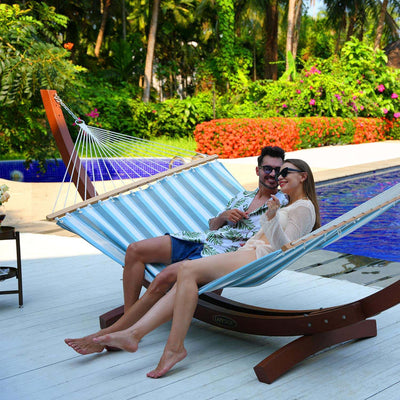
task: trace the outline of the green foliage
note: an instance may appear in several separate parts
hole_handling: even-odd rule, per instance
[[[125,40],[121,40],[112,42],[110,46],[111,52],[110,58],[111,68],[104,70],[104,76],[117,83],[122,82],[131,82],[133,78],[134,63],[133,60],[133,53],[128,42]]]
[[[135,86],[127,84],[113,85],[108,81],[100,77],[92,76],[86,76],[83,84],[79,87],[77,91],[62,99],[71,109],[76,115],[90,125],[95,125],[105,129],[130,135],[141,137],[146,137],[147,122],[144,131],[141,129],[140,118],[136,120],[136,115],[141,113],[138,110],[142,104],[138,99],[138,92]],[[100,116],[93,118],[90,114],[95,108]],[[72,128],[70,132],[77,132],[77,129]],[[148,117],[146,114],[143,119]]]
[[[281,76],[280,80],[283,81],[291,80],[295,80],[297,75],[296,67],[296,63],[292,53],[289,51],[288,50],[287,55],[288,67],[284,74]]]
[[[216,58],[216,67],[224,83],[234,91],[240,90],[242,86],[247,84],[248,79],[247,77],[250,66],[252,62],[251,54],[245,49],[235,42],[234,26],[235,14],[233,0],[215,0],[218,17],[219,50]]]
[[[212,118],[211,98],[209,103],[204,101],[205,99],[203,95],[198,98],[188,98],[184,100],[178,100],[174,99],[168,100],[161,104],[159,104],[154,108],[155,114],[155,119],[149,125],[150,133],[152,137],[166,136],[174,138],[179,137],[186,137],[191,136],[197,124],[205,120],[208,120]]]
[[[399,73],[387,67],[385,54],[381,51],[374,52],[368,45],[353,38],[343,46],[340,56],[333,56],[334,37],[324,24],[305,18],[307,28],[300,39],[299,48],[303,61],[291,60],[292,82],[287,81],[287,75],[277,82],[263,81],[249,82],[249,72],[253,67],[253,56],[260,72],[263,43],[260,35],[256,38],[251,28],[241,27],[239,21],[234,29],[234,19],[238,4],[228,0],[200,3],[209,11],[200,18],[193,10],[196,2],[192,0],[170,0],[162,2],[157,43],[157,76],[163,83],[163,94],[172,98],[162,103],[143,104],[140,100],[139,76],[143,75],[146,40],[146,22],[150,17],[146,1],[126,2],[129,23],[126,42],[119,39],[120,8],[112,3],[100,59],[88,56],[88,51],[95,41],[97,33],[92,26],[99,25],[101,13],[89,3],[48,2],[44,3],[30,1],[12,5],[0,4],[0,153],[5,154],[22,153],[27,160],[51,158],[58,152],[48,132],[39,92],[41,88],[55,89],[74,112],[90,124],[142,138],[175,138],[190,137],[197,124],[213,119],[214,101],[216,118],[310,117],[340,117],[345,125],[348,117],[400,118],[400,86]],[[302,146],[345,143],[353,133],[350,128],[327,125],[318,128],[323,138],[312,133],[317,129],[313,123],[305,121],[301,128]],[[181,100],[176,99],[178,75],[186,83],[184,96],[200,91],[194,96]],[[83,69],[75,64],[81,61],[91,69],[83,81],[79,74]],[[391,137],[399,139],[400,125],[394,122]],[[63,39],[74,44],[69,52],[61,46]],[[57,13],[51,4],[55,5],[73,20]],[[94,108],[99,113],[99,117],[92,118]],[[253,14],[247,10],[249,21],[254,19]],[[340,137],[334,134],[335,130],[341,131]]]
[[[342,70],[344,84],[353,90],[354,105],[359,111],[359,115],[371,117],[380,117],[382,116],[391,117],[400,112],[399,100],[397,96],[400,96],[400,71],[390,69],[387,65],[387,57],[383,51],[378,49],[375,53],[371,47],[353,38],[343,46],[340,62]]]
[[[303,15],[302,18],[300,35],[299,46],[301,57],[304,61],[310,58],[316,58],[329,59],[334,53],[335,44],[334,33],[329,26],[329,19],[325,17],[322,17],[315,19],[307,15]]]
[[[179,138],[191,136],[196,125],[202,121],[212,119],[212,100],[211,93],[202,93],[195,97],[183,100],[171,99],[164,102],[155,104],[142,102],[134,86],[130,85],[118,86],[112,86],[109,82],[99,79],[87,78],[86,83],[74,94],[63,100],[73,111],[79,117],[90,125],[95,125],[105,129],[141,138],[158,138],[162,137]],[[71,126],[70,132],[77,132],[77,129]],[[96,115],[94,119],[91,112],[96,109]]]
[[[75,66],[68,60],[69,52],[55,44],[57,40],[56,34],[57,30],[66,26],[67,19],[55,13],[54,8],[48,7],[45,3],[27,2],[27,8],[23,9],[17,4],[12,5],[0,4],[0,149],[5,152],[23,152],[27,161],[38,159],[44,165],[46,157],[51,157],[55,155],[54,144],[47,133],[40,95],[40,89],[44,88],[55,89],[61,92],[68,86],[72,89],[74,85],[76,73],[82,69]],[[40,14],[40,21],[36,18]]]

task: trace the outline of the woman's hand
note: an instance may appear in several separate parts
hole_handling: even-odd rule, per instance
[[[277,212],[280,207],[280,203],[278,199],[275,195],[271,195],[271,199],[267,201],[267,204],[268,208],[266,212],[267,219],[270,220],[275,217],[275,216]]]

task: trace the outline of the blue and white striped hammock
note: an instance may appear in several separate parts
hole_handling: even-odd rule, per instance
[[[47,218],[56,219],[58,225],[79,235],[118,263],[124,265],[125,252],[131,242],[162,235],[167,232],[190,231],[203,231],[208,229],[208,220],[219,213],[233,196],[244,189],[217,159],[188,169],[183,168],[178,172],[132,191],[102,200],[100,196],[81,203],[74,209],[67,209]],[[395,205],[400,201],[400,183],[325,225],[310,234],[227,275],[202,287],[199,294],[229,286],[241,287],[258,285],[270,279],[309,251],[323,248],[360,227]],[[165,265],[146,265],[145,279],[151,281]]]

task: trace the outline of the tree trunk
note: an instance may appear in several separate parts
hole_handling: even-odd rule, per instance
[[[335,50],[335,54],[339,54],[341,45],[341,36],[342,32],[346,32],[347,19],[347,15],[346,12],[344,12],[342,18],[342,20],[339,25],[337,29],[338,35]]]
[[[296,0],[289,0],[288,17],[287,37],[286,40],[286,55],[290,52],[293,54],[293,43],[295,24],[295,16]],[[288,57],[286,56],[286,70],[288,70],[289,66],[288,61]]]
[[[142,101],[146,103],[150,101],[150,92],[152,81],[152,76],[154,53],[158,21],[159,9],[160,4],[160,0],[154,0],[153,5],[152,15],[149,32],[146,59],[145,66],[144,81],[144,85]]]
[[[126,7],[125,0],[121,0],[121,10],[122,28],[122,36],[123,40],[126,40]]]
[[[254,42],[253,47],[253,81],[254,83],[257,79],[256,62],[256,46]]]
[[[349,22],[346,40],[346,42],[349,41],[352,36],[353,36],[355,27],[357,21],[358,13],[358,5],[356,1],[355,6],[355,8],[353,12],[349,17]]]
[[[351,16],[349,22],[348,30],[347,31],[346,42],[349,41],[354,32],[355,18],[354,16]]]
[[[296,59],[298,46],[300,30],[302,11],[302,0],[298,0],[296,1],[295,10],[295,16],[294,22],[295,20],[295,26],[293,35],[293,39],[292,50],[293,58]]]
[[[341,33],[342,29],[340,26],[339,29],[337,31],[337,38],[335,48],[335,54],[339,54],[340,48]]]
[[[380,46],[381,39],[383,31],[385,18],[386,12],[387,10],[388,0],[384,0],[382,4],[379,17],[376,34],[374,45],[374,51],[376,51]]]
[[[97,59],[98,57],[99,59],[100,51],[103,42],[105,29],[106,27],[108,12],[111,2],[111,0],[105,0],[102,16],[102,19],[101,24],[97,38],[94,52]]]
[[[268,5],[266,11],[266,16],[264,24],[265,30],[266,43],[264,61],[265,59],[265,78],[268,79],[278,80],[278,69],[277,65],[278,57],[278,0],[271,0]]]

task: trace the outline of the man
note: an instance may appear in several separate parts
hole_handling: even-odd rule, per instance
[[[123,274],[124,302],[124,315],[113,325],[94,334],[77,339],[65,339],[65,342],[80,354],[88,354],[102,351],[104,347],[92,341],[93,337],[121,330],[130,326],[143,316],[175,283],[180,264],[183,260],[200,258],[215,254],[234,251],[245,244],[260,228],[260,218],[267,208],[266,204],[272,194],[276,194],[282,205],[287,201],[284,195],[276,192],[278,186],[277,179],[280,168],[284,160],[284,150],[278,147],[267,146],[263,148],[257,161],[256,174],[259,178],[258,187],[255,191],[244,191],[236,195],[228,204],[225,210],[215,217],[209,220],[209,230],[205,232],[185,232],[173,233],[132,243],[127,249]],[[167,265],[154,279],[143,296],[139,299],[145,268],[147,263],[159,263]]]

